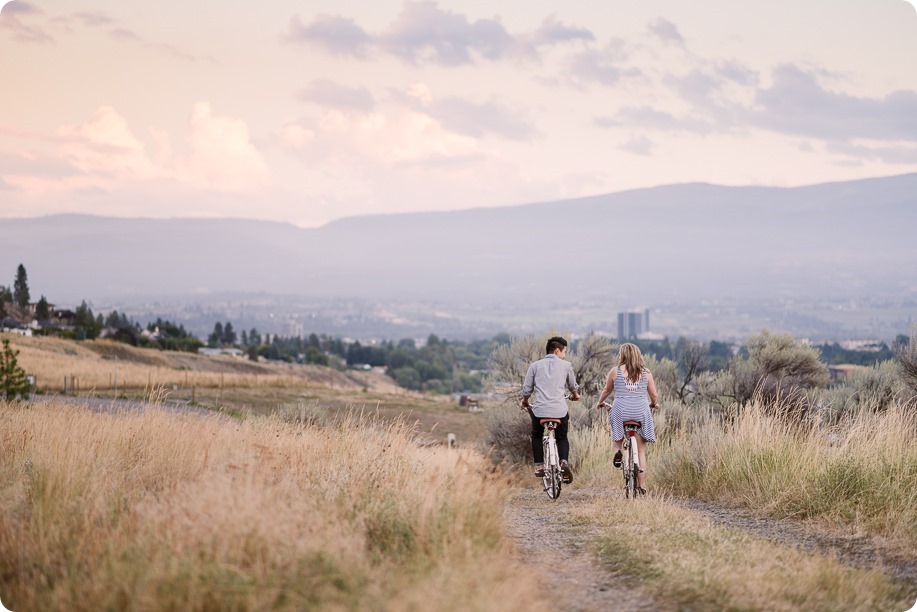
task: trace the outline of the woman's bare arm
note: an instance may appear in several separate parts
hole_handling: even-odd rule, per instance
[[[655,384],[654,379],[651,372],[647,369],[647,379],[648,377],[647,391],[649,395],[651,407],[656,407],[657,403],[657,392]]]
[[[615,377],[611,374],[616,371],[614,369],[608,372],[605,386],[598,400],[596,408],[600,408],[602,404],[612,392],[614,387],[614,383]]]

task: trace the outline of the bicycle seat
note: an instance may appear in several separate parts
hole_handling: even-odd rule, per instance
[[[625,426],[634,426],[639,427],[643,426],[641,421],[633,420],[625,420],[627,421],[623,421],[622,425]]]
[[[543,425],[549,422],[553,422],[554,423],[559,424],[562,422],[560,418],[541,418],[540,420],[539,418],[539,423]]]

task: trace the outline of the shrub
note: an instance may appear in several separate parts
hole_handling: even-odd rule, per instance
[[[0,353],[0,393],[5,400],[10,401],[19,398],[26,400],[29,398],[30,384],[24,370],[18,365],[17,358],[19,351],[11,349],[9,344],[9,340],[3,339],[3,349]]]
[[[886,410],[898,400],[907,395],[907,390],[899,375],[898,368],[893,361],[885,361],[852,373],[846,381],[832,388],[814,391],[811,395],[814,404],[818,406],[821,418],[829,422],[835,422],[843,416],[863,411],[878,412]]]
[[[768,406],[805,412],[807,405],[804,392],[809,389],[827,386],[829,378],[827,366],[821,362],[817,350],[797,342],[789,334],[771,334],[766,330],[751,337],[745,343],[744,354],[733,359],[722,376],[699,377],[698,386],[703,389],[708,399],[724,407],[732,405],[743,407],[756,398]],[[793,402],[781,401],[791,397]]]
[[[917,392],[917,325],[912,327],[909,340],[896,345],[895,356],[902,379],[915,395]]]

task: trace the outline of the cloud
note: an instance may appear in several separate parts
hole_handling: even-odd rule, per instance
[[[640,107],[625,107],[612,117],[597,117],[593,120],[595,125],[605,128],[613,128],[637,126],[641,128],[672,132],[685,131],[701,134],[706,134],[716,131],[717,127],[712,121],[690,117],[678,117],[668,112],[658,110],[648,106]]]
[[[390,95],[393,100],[419,113],[427,115],[448,131],[477,139],[492,136],[517,141],[529,141],[538,135],[534,125],[525,118],[525,113],[517,108],[509,108],[494,101],[478,102],[455,96],[440,98],[436,97],[427,85],[419,83],[412,86],[405,92],[391,90]]]
[[[642,156],[651,156],[653,148],[653,143],[647,138],[642,136],[633,138],[619,147],[619,149]]]
[[[9,1],[3,4],[0,14],[6,17],[15,16],[22,16],[32,14],[40,14],[43,12],[31,4],[22,0],[18,0],[14,1]]]
[[[685,41],[675,24],[661,17],[648,25],[647,28],[651,34],[658,38],[667,44],[673,44],[681,47],[685,47]]]
[[[133,43],[182,61],[195,62],[199,59],[196,56],[170,44],[160,43],[156,43],[148,41],[133,31],[122,27],[114,27],[109,32],[110,36],[117,41],[127,43]]]
[[[626,78],[640,77],[643,73],[638,68],[631,68],[624,65],[627,56],[624,42],[616,39],[611,41],[603,49],[587,49],[575,54],[567,60],[565,74],[567,79],[575,83],[594,82],[608,86],[614,86]]]
[[[782,65],[773,70],[773,84],[756,92],[754,108],[747,110],[744,115],[747,121],[755,126],[778,132],[819,138],[825,140],[848,140],[856,138],[899,141],[917,141],[917,92],[910,90],[895,91],[882,98],[866,98],[830,91],[820,85],[815,75],[792,65]]]
[[[736,61],[724,62],[704,62],[682,74],[664,76],[662,82],[688,106],[689,110],[678,115],[652,106],[625,107],[613,114],[594,118],[594,125],[607,128],[635,127],[663,131],[681,131],[701,134],[737,132],[756,129],[778,134],[808,138],[826,143],[828,151],[857,159],[899,164],[913,163],[917,141],[917,90],[897,90],[880,97],[857,96],[829,89],[822,81],[839,76],[821,69],[786,64],[775,67],[766,82],[756,72]]]
[[[100,27],[113,24],[114,20],[105,13],[98,11],[92,12],[79,12],[74,14],[73,17],[84,25],[91,27]]]
[[[269,182],[268,167],[260,153],[252,143],[247,124],[239,119],[214,115],[210,103],[199,102],[194,105],[190,121],[192,154],[186,168],[180,174],[185,180],[213,190],[243,192],[266,186]]]
[[[70,164],[85,174],[97,175],[107,178],[129,180],[150,178],[158,173],[146,152],[145,145],[131,130],[126,120],[110,106],[103,106],[98,108],[91,118],[79,126],[63,126],[56,132],[64,144],[63,151]]]
[[[352,19],[336,16],[321,14],[310,24],[304,25],[297,15],[292,18],[285,39],[290,42],[297,43],[308,43],[324,49],[333,55],[344,56],[365,57],[367,49],[372,42],[372,38]]]
[[[440,9],[434,2],[407,2],[398,18],[378,40],[384,49],[405,61],[415,63],[425,60],[447,66],[454,66],[472,63],[474,54],[489,60],[496,60],[511,55],[515,46],[514,39],[498,20],[482,19],[471,22],[465,15]]]
[[[11,160],[4,157],[2,180],[28,196],[96,192],[122,192],[137,185],[178,183],[187,188],[223,193],[233,192],[246,193],[269,186],[268,167],[251,141],[247,125],[242,120],[214,115],[209,104],[201,102],[195,105],[189,123],[190,151],[177,156],[173,153],[169,133],[150,127],[145,140],[132,130],[126,119],[111,106],[101,106],[82,124],[61,126],[52,137],[19,133],[20,137],[52,144],[52,152],[39,155],[24,153]]]
[[[538,59],[539,48],[574,41],[594,41],[594,35],[586,28],[564,24],[552,16],[545,19],[535,32],[511,34],[498,19],[472,19],[461,13],[440,8],[436,2],[408,0],[395,20],[379,33],[371,34],[353,20],[342,16],[320,15],[308,24],[303,24],[298,16],[292,18],[284,39],[290,42],[310,44],[334,55],[368,59],[372,50],[391,55],[409,64],[431,63],[451,67],[473,64],[480,59],[491,61],[510,59]]]
[[[912,145],[888,146],[871,146],[859,144],[834,142],[827,145],[828,151],[859,160],[878,161],[891,164],[911,165],[917,163],[917,147]]]
[[[479,138],[491,135],[519,141],[531,140],[536,134],[534,126],[523,118],[517,110],[507,108],[492,102],[478,103],[455,97],[451,97],[433,101],[428,110],[428,114],[436,119],[447,129],[453,132]]]
[[[329,109],[311,123],[288,122],[279,133],[277,139],[283,147],[312,166],[336,167],[335,174],[373,166],[384,168],[400,165],[418,166],[433,162],[443,166],[450,160],[461,159],[480,154],[478,142],[469,136],[451,131],[430,114],[430,109],[424,106],[425,101],[433,103],[426,86],[418,85],[411,88],[410,92],[395,97],[396,104],[364,114],[355,114]]]
[[[370,91],[364,88],[351,88],[337,84],[327,79],[321,79],[312,82],[297,95],[299,100],[345,111],[370,112],[375,107],[375,101]]]
[[[5,5],[0,13],[0,30],[9,32],[16,42],[28,44],[49,44],[54,43],[54,39],[41,28],[26,21],[44,14],[41,10],[29,3],[20,0],[16,0]]]
[[[532,41],[535,46],[542,46],[551,45],[575,41],[583,41],[590,42],[596,40],[591,31],[585,28],[576,26],[568,26],[556,19],[556,16],[553,15],[546,18],[532,36]]]

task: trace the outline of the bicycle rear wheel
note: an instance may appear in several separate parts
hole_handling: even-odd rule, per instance
[[[635,456],[636,452],[633,440],[628,440],[622,465],[624,475],[625,487],[625,496],[632,499],[636,498],[637,492],[637,475],[638,471],[637,464],[635,460]]]
[[[544,457],[545,461],[543,483],[544,489],[550,499],[555,500],[560,496],[561,491],[562,477],[556,445],[553,438],[546,438],[544,442]]]

